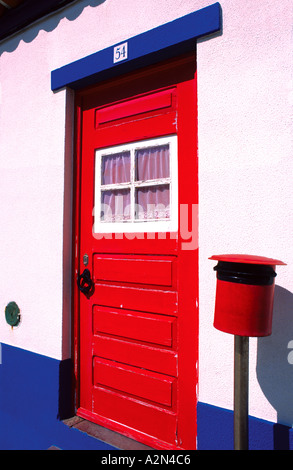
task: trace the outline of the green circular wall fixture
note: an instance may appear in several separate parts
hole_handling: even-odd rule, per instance
[[[16,326],[19,324],[20,320],[20,310],[16,302],[12,301],[13,302],[8,303],[5,309],[5,314],[6,322],[11,326]]]

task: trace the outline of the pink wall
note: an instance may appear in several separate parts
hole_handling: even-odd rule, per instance
[[[292,252],[290,240],[292,231],[292,194],[290,176],[292,169],[292,43],[291,37],[292,5],[290,1],[277,2],[267,0],[258,2],[223,1],[223,35],[209,41],[204,41],[198,45],[199,172],[200,270],[200,366],[199,399],[204,402],[233,409],[233,336],[218,331],[213,328],[214,298],[216,279],[212,261],[207,261],[210,255],[224,253],[246,253],[278,258],[286,262],[288,266],[277,269],[275,311],[272,338],[250,339],[250,414],[274,421],[286,406],[281,399],[285,391],[280,390],[277,408],[270,396],[275,374],[282,369],[282,377],[293,372],[292,366],[288,365],[288,342],[293,335],[293,328],[288,320],[289,304],[292,300]],[[293,424],[293,415],[291,411],[285,418],[286,424]],[[264,373],[271,367],[272,379]]]
[[[278,258],[288,263],[287,267],[278,269],[278,305],[287,322],[292,264],[291,231],[292,224],[290,171],[292,163],[292,41],[291,37],[292,11],[291,1],[262,0],[258,1],[222,0],[223,34],[199,41],[197,48],[198,78],[199,174],[200,326],[199,401],[233,409],[233,338],[212,328],[215,286],[214,263],[208,260],[209,255],[225,252],[242,252]],[[69,293],[70,249],[72,125],[72,96],[64,90],[52,94],[50,87],[50,72],[54,69],[208,5],[213,2],[201,0],[186,0],[180,3],[169,0],[136,0],[90,2],[84,0],[36,23],[30,28],[0,43],[0,80],[1,92],[0,115],[0,164],[1,174],[0,197],[1,210],[0,257],[3,268],[0,272],[0,309],[3,313],[8,301],[15,300],[21,308],[22,323],[13,330],[5,323],[4,313],[0,316],[0,341],[59,359],[70,356]],[[287,358],[292,329],[289,322],[285,336],[279,311],[277,318],[278,333],[260,341],[250,341],[250,386],[251,390],[250,413],[261,418],[274,420],[285,409],[286,401],[275,404],[266,387],[269,380],[263,373],[264,367],[260,362],[260,351],[269,365],[271,352],[283,347],[279,360],[279,370],[293,374]],[[293,424],[293,414],[288,413],[282,419]]]

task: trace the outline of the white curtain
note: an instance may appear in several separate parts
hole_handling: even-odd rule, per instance
[[[170,176],[170,168],[169,145],[156,146],[140,149],[135,151],[135,181],[162,180],[155,185],[139,187],[132,186],[135,193],[135,209],[133,212],[131,206],[130,189],[120,189],[106,190],[101,192],[101,219],[106,222],[118,222],[131,220],[131,213],[135,213],[135,218],[140,220],[161,219],[165,219],[170,217],[170,186],[162,181]],[[131,160],[129,151],[119,153],[102,157],[101,178],[102,185],[111,184],[127,183],[131,181]]]
[[[102,178],[101,185],[110,184],[125,183],[130,182],[130,151],[126,151],[121,153],[111,155],[103,156],[102,159],[102,170],[101,172]]]
[[[147,180],[167,178],[170,176],[169,161],[169,144],[165,145],[140,149],[136,151],[136,180],[141,181]]]
[[[102,204],[101,209],[101,220],[108,222],[121,222],[126,221],[130,219],[130,189],[119,189],[121,190],[116,190],[102,191],[102,196],[101,200]]]
[[[136,218],[141,220],[156,219],[165,219],[170,217],[170,192],[169,185],[157,185],[159,186],[154,186],[138,188],[136,194]]]

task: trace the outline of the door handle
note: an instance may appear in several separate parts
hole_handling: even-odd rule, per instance
[[[84,269],[83,273],[78,275],[77,282],[77,283],[79,290],[87,296],[89,296],[92,292],[94,285],[92,278],[91,280],[91,275],[89,270],[88,269]]]

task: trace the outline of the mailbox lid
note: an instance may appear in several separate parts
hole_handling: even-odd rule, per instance
[[[279,260],[265,257],[245,254],[222,254],[220,255],[214,255],[209,258],[209,259],[214,260],[228,262],[242,263],[247,264],[268,265],[272,266],[279,265],[285,265],[287,264]]]

